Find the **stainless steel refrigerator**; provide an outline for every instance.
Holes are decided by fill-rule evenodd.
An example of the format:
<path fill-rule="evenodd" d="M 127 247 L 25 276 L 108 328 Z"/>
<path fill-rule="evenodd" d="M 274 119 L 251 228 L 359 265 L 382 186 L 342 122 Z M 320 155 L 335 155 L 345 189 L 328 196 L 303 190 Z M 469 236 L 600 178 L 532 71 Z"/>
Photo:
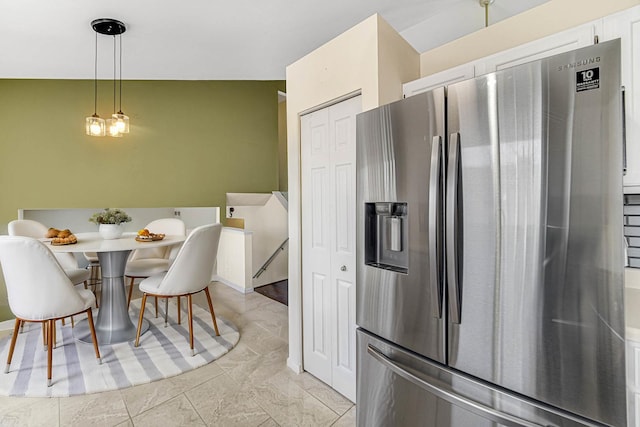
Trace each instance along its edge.
<path fill-rule="evenodd" d="M 360 114 L 357 118 L 358 267 L 357 276 L 357 422 L 359 426 L 521 426 L 626 425 L 623 271 L 622 184 L 623 154 L 619 40 L 615 40 L 514 67 L 425 93 Z"/>

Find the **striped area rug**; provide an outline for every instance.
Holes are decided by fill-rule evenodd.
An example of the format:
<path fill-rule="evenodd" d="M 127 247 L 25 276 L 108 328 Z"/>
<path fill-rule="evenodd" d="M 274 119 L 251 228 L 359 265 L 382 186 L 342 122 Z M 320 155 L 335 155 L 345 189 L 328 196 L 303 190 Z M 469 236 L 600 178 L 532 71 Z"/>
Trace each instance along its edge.
<path fill-rule="evenodd" d="M 113 390 L 150 382 L 180 374 L 212 362 L 228 352 L 239 341 L 239 333 L 235 325 L 217 316 L 220 337 L 215 336 L 209 312 L 193 304 L 195 356 L 191 356 L 188 340 L 189 336 L 187 314 L 183 303 L 182 325 L 177 325 L 176 306 L 173 298 L 169 305 L 169 326 L 164 327 L 164 303 L 159 304 L 158 318 L 154 317 L 153 303 L 148 303 L 144 316 L 150 322 L 149 330 L 142 336 L 138 349 L 131 343 L 101 346 L 102 365 L 98 365 L 92 345 L 74 340 L 70 323 L 63 327 L 57 322 L 57 346 L 53 352 L 53 362 L 52 387 L 46 387 L 47 354 L 44 350 L 40 324 L 27 324 L 18 337 L 9 373 L 0 372 L 0 395 L 38 397 L 60 397 Z M 11 338 L 6 337 L 0 341 L 0 360 L 4 368 Z M 140 299 L 131 302 L 131 311 L 139 315 Z M 82 320 L 77 316 L 76 321 Z"/>

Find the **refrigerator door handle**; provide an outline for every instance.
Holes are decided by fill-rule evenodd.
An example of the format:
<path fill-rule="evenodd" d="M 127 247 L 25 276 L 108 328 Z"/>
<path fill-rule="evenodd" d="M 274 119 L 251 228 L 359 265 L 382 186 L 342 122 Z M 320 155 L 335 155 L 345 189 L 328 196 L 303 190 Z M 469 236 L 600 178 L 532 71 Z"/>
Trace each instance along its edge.
<path fill-rule="evenodd" d="M 450 134 L 447 174 L 446 209 L 446 248 L 447 282 L 450 305 L 451 322 L 458 324 L 461 322 L 461 312 L 460 289 L 458 282 L 458 272 L 457 257 L 458 253 L 457 242 L 458 237 L 457 232 L 457 199 L 459 167 L 459 156 L 460 152 L 459 143 L 459 133 L 454 133 Z"/>
<path fill-rule="evenodd" d="M 434 317 L 442 318 L 442 286 L 440 280 L 438 249 L 438 218 L 440 210 L 440 206 L 439 202 L 440 198 L 439 190 L 440 186 L 441 152 L 441 136 L 434 136 L 433 138 L 431 154 L 429 188 L 429 221 L 428 225 L 429 229 L 429 260 L 430 276 L 431 298 L 431 307 Z"/>
<path fill-rule="evenodd" d="M 376 360 L 399 376 L 432 394 L 450 403 L 461 407 L 475 414 L 505 426 L 544 427 L 540 424 L 537 424 L 499 411 L 467 398 L 439 386 L 427 382 L 400 366 L 394 361 L 388 357 L 375 347 L 370 344 L 367 347 L 367 352 Z"/>

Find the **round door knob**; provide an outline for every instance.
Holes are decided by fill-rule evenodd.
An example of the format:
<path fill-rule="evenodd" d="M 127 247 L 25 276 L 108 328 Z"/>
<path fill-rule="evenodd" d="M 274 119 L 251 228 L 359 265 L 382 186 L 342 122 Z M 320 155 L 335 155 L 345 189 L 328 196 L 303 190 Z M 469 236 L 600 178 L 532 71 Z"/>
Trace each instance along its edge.
<path fill-rule="evenodd" d="M 340 270 L 344 272 L 345 271 L 347 271 L 347 267 L 344 265 L 342 266 L 341 266 Z"/>

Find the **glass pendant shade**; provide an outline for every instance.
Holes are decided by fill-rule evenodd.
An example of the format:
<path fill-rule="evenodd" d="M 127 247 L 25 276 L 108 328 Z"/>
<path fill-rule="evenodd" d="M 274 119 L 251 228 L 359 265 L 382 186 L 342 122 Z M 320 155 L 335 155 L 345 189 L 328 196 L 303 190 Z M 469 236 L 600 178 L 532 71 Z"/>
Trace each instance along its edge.
<path fill-rule="evenodd" d="M 112 118 L 106 120 L 106 132 L 108 136 L 113 137 L 121 137 L 124 135 L 120 132 L 119 128 L 117 119 Z"/>
<path fill-rule="evenodd" d="M 118 129 L 121 134 L 124 134 L 129 133 L 129 117 L 122 112 L 123 111 L 118 111 L 118 113 L 113 113 L 112 118 L 116 121 Z"/>
<path fill-rule="evenodd" d="M 105 120 L 101 118 L 96 114 L 86 118 L 85 122 L 86 134 L 92 136 L 105 136 L 106 132 Z"/>

